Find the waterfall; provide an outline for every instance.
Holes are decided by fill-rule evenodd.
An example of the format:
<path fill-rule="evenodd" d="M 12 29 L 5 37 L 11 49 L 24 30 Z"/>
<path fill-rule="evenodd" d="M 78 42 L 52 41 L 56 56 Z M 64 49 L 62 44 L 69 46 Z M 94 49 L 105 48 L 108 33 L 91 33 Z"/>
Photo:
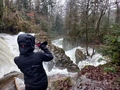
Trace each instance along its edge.
<path fill-rule="evenodd" d="M 14 61 L 14 57 L 19 55 L 19 51 L 17 42 L 17 38 L 19 34 L 24 33 L 22 32 L 21 32 L 17 35 L 1 34 L 0 35 L 0 78 L 4 76 L 6 74 L 12 71 L 19 71 L 19 70 L 15 64 Z M 97 54 L 93 56 L 93 58 L 88 57 L 86 60 L 82 61 L 80 61 L 78 65 L 81 70 L 84 66 L 89 65 L 97 66 L 101 64 L 105 64 L 106 62 L 104 61 L 98 62 L 98 59 L 102 57 L 102 55 L 101 55 L 97 53 Z M 74 73 L 72 73 L 68 72 L 67 69 L 64 69 L 62 70 L 55 67 L 50 71 L 47 70 L 45 65 L 44 67 L 46 70 L 47 75 L 54 75 L 59 73 L 62 74 L 70 75 Z M 75 63 L 75 50 L 78 49 L 83 50 L 81 51 L 85 52 L 85 49 L 79 46 L 80 47 L 77 47 L 67 51 L 65 51 L 65 54 L 70 57 L 73 62 Z M 62 48 L 62 44 L 63 38 L 55 40 L 53 40 L 52 43 L 53 44 L 61 48 Z M 89 49 L 89 52 L 91 52 L 91 49 Z"/>
<path fill-rule="evenodd" d="M 4 75 L 12 71 L 17 70 L 17 69 L 13 61 L 14 57 L 14 56 L 11 52 L 9 47 L 7 46 L 9 46 L 7 42 L 4 40 L 3 36 L 0 36 L 0 78 L 4 76 L 2 75 Z"/>
<path fill-rule="evenodd" d="M 86 66 L 87 65 L 97 66 L 105 64 L 106 62 L 101 54 L 100 54 L 96 52 L 95 56 L 94 54 L 92 58 L 91 57 L 87 57 L 87 59 L 79 62 L 78 65 L 78 66 L 80 70 Z M 73 62 L 74 64 L 76 62 L 75 55 L 75 53 L 76 49 L 80 49 L 83 53 L 86 53 L 86 49 L 80 46 L 79 46 L 77 47 L 76 47 L 70 50 L 65 51 L 65 53 L 69 58 L 70 56 L 70 58 Z M 62 48 L 62 42 L 63 38 L 60 39 L 52 41 L 53 44 L 61 48 Z M 90 47 L 89 50 L 88 50 L 90 54 L 92 54 L 92 50 Z M 100 59 L 104 59 L 102 60 L 100 62 Z"/>
<path fill-rule="evenodd" d="M 25 32 L 21 32 L 17 35 L 2 34 L 0 34 L 0 78 L 4 76 L 4 75 L 9 73 L 13 71 L 17 71 L 20 72 L 20 71 L 16 65 L 15 65 L 14 61 L 14 57 L 19 55 L 19 51 L 18 47 L 17 40 L 18 35 L 23 33 Z M 67 69 L 61 70 L 57 68 L 54 68 L 50 71 L 47 70 L 47 66 L 43 63 L 45 69 L 48 76 L 57 74 L 59 73 L 64 74 L 68 74 Z M 59 40 L 55 40 L 57 41 L 56 42 L 58 41 L 58 46 L 59 45 L 61 45 L 59 42 Z M 32 35 L 34 35 L 33 33 Z"/>

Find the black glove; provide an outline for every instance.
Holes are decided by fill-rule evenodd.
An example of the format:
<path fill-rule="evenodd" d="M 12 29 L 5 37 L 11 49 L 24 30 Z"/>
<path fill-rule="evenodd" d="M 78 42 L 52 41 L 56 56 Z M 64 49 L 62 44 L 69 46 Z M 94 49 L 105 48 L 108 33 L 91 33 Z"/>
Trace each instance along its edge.
<path fill-rule="evenodd" d="M 37 43 L 36 45 L 41 49 L 43 50 L 47 47 L 45 46 L 49 43 L 46 41 L 42 43 Z"/>

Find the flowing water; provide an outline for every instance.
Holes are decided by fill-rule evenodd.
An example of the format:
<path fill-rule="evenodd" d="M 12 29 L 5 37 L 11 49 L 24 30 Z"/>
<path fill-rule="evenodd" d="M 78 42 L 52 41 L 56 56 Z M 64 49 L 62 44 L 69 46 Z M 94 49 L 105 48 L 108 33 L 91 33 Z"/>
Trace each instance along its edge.
<path fill-rule="evenodd" d="M 80 69 L 84 68 L 84 66 L 88 65 L 97 66 L 101 64 L 101 65 L 106 63 L 106 61 L 102 60 L 99 59 L 104 59 L 101 54 L 100 54 L 96 52 L 95 56 L 94 54 L 92 58 L 91 57 L 87 57 L 87 59 L 79 62 L 78 65 Z M 65 54 L 70 57 L 71 60 L 75 63 L 76 62 L 75 57 L 75 53 L 76 49 L 80 49 L 84 54 L 86 53 L 85 48 L 84 48 L 80 46 L 76 47 L 70 50 L 65 51 Z M 62 48 L 62 43 L 63 39 L 64 38 L 52 41 L 53 44 L 61 48 Z M 93 50 L 90 48 L 89 49 L 89 52 L 91 55 Z"/>
<path fill-rule="evenodd" d="M 17 36 L 22 33 L 24 32 L 21 32 L 17 35 L 1 34 L 0 35 L 0 78 L 4 76 L 6 74 L 13 71 L 19 71 L 19 70 L 16 65 L 15 66 L 13 59 L 14 61 L 14 57 L 19 55 L 19 52 L 17 42 Z M 90 65 L 97 66 L 101 64 L 105 64 L 106 62 L 104 61 L 98 62 L 99 58 L 103 58 L 102 57 L 101 55 L 97 53 L 97 54 L 92 57 L 93 58 L 88 57 L 86 60 L 79 62 L 78 67 L 79 65 L 80 70 L 81 69 L 86 65 Z M 60 74 L 64 74 L 68 75 L 73 74 L 68 72 L 67 73 L 67 69 L 61 70 L 55 67 L 49 72 L 44 64 L 44 68 L 46 69 L 47 75 L 52 75 L 60 73 Z M 85 48 L 83 48 L 79 46 L 80 47 L 77 47 L 67 51 L 65 51 L 65 54 L 70 57 L 73 62 L 75 63 L 75 50 L 78 49 L 82 50 L 85 54 Z M 62 48 L 62 44 L 63 38 L 62 38 L 60 39 L 59 39 L 52 41 L 52 45 L 53 44 L 61 48 Z M 89 49 L 89 53 L 90 52 L 93 50 Z"/>

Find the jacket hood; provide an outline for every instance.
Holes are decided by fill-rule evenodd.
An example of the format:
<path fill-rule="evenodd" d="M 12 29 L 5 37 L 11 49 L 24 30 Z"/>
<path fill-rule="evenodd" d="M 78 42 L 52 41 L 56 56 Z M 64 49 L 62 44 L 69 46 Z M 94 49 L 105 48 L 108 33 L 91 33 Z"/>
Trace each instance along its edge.
<path fill-rule="evenodd" d="M 26 55 L 34 51 L 35 47 L 35 37 L 29 34 L 20 34 L 17 39 L 18 44 L 20 53 L 20 55 Z"/>

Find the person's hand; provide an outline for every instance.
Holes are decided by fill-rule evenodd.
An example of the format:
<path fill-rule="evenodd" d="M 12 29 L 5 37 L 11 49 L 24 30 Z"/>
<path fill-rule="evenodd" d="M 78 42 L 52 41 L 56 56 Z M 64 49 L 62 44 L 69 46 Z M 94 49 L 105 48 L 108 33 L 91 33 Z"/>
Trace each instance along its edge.
<path fill-rule="evenodd" d="M 42 43 L 37 43 L 36 45 L 41 49 L 43 50 L 47 47 L 45 46 L 49 43 L 46 41 Z"/>
<path fill-rule="evenodd" d="M 40 48 L 41 43 L 39 42 L 40 43 L 36 43 L 36 45 Z"/>

